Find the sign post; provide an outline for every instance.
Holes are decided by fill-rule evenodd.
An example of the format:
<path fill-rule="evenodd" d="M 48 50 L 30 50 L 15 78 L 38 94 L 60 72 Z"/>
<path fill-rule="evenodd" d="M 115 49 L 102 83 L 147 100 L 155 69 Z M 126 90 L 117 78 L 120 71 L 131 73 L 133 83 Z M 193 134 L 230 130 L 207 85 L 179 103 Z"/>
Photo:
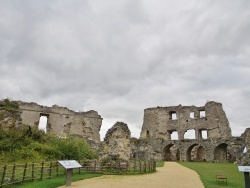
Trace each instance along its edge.
<path fill-rule="evenodd" d="M 63 161 L 58 161 L 66 170 L 66 186 L 70 186 L 71 184 L 71 176 L 74 168 L 80 168 L 82 167 L 79 163 L 74 160 L 61 160 Z"/>
<path fill-rule="evenodd" d="M 250 179 L 249 178 L 250 166 L 238 166 L 238 168 L 240 172 L 244 172 L 245 186 L 245 188 L 250 188 Z"/>

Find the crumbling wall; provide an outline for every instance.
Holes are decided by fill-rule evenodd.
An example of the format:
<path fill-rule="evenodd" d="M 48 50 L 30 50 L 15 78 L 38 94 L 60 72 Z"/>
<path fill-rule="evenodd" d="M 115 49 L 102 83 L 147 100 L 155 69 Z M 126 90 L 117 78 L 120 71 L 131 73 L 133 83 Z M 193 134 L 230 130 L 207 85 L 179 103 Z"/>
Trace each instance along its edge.
<path fill-rule="evenodd" d="M 168 107 L 163 107 L 149 108 L 144 110 L 144 117 L 142 129 L 140 136 L 140 138 L 161 138 L 165 140 L 171 140 L 171 136 L 172 132 L 177 131 L 178 133 L 178 140 L 184 139 L 184 134 L 189 130 L 195 130 L 195 139 L 201 139 L 202 137 L 201 131 L 207 131 L 207 138 L 221 138 L 225 139 L 227 138 L 231 138 L 231 131 L 228 120 L 224 111 L 221 103 L 211 101 L 206 103 L 204 107 L 186 106 L 181 106 L 183 105 Z"/>
<path fill-rule="evenodd" d="M 20 128 L 22 127 L 21 116 L 21 112 L 19 108 L 18 103 L 15 102 L 10 100 L 11 99 L 2 99 L 4 100 L 0 100 L 0 128 L 3 129 L 10 129 L 14 127 Z"/>
<path fill-rule="evenodd" d="M 128 124 L 126 124 L 122 122 L 117 122 L 113 127 L 108 130 L 105 136 L 103 146 L 103 151 L 106 153 L 104 154 L 112 157 L 113 156 L 117 156 L 117 158 L 128 160 L 130 157 L 131 150 L 130 145 L 130 141 L 131 133 L 127 125 Z"/>
<path fill-rule="evenodd" d="M 22 123 L 30 126 L 34 126 L 38 127 L 40 118 L 42 116 L 46 116 L 47 118 L 46 132 L 55 134 L 60 137 L 67 137 L 67 135 L 76 135 L 84 138 L 87 140 L 91 140 L 98 143 L 100 142 L 100 136 L 99 132 L 102 124 L 102 119 L 100 115 L 96 111 L 80 112 L 75 112 L 65 107 L 60 107 L 54 104 L 52 107 L 42 106 L 35 103 L 29 103 L 18 101 L 21 112 Z"/>

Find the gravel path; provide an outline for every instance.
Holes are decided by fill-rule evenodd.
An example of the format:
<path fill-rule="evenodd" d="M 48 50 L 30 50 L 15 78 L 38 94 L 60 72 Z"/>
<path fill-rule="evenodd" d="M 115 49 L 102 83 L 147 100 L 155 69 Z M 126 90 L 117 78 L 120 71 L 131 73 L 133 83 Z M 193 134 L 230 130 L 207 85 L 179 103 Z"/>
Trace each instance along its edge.
<path fill-rule="evenodd" d="M 174 162 L 165 162 L 164 167 L 157 168 L 157 172 L 152 174 L 138 175 L 129 176 L 109 175 L 103 175 L 103 176 L 71 183 L 73 184 L 69 187 L 78 188 L 204 188 L 204 186 L 196 172 L 180 165 Z M 65 185 L 60 188 L 66 187 Z"/>

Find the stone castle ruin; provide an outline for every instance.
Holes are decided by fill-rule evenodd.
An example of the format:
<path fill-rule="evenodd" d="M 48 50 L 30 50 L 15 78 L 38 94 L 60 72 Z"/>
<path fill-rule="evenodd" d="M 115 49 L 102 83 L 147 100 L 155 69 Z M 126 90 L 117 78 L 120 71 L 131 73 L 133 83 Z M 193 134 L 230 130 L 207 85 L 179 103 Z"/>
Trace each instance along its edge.
<path fill-rule="evenodd" d="M 38 127 L 39 123 L 40 117 L 43 116 L 47 117 L 47 121 L 46 130 L 47 133 L 53 133 L 60 137 L 66 137 L 69 135 L 74 135 L 88 139 L 98 143 L 100 142 L 100 136 L 99 132 L 102 124 L 102 119 L 100 115 L 96 111 L 80 112 L 75 112 L 64 107 L 60 107 L 56 105 L 54 105 L 51 107 L 42 106 L 35 103 L 27 103 L 18 101 L 19 105 L 19 109 L 21 110 L 21 114 L 22 124 Z"/>
<path fill-rule="evenodd" d="M 19 107 L 19 113 L 12 117 L 8 117 L 7 113 L 0 121 L 0 126 L 8 128 L 12 125 L 20 127 L 23 124 L 38 127 L 40 119 L 40 117 L 46 117 L 47 121 L 46 126 L 46 133 L 52 133 L 63 138 L 72 135 L 82 138 L 90 143 L 93 148 L 99 152 L 101 158 L 109 156 L 124 159 L 152 159 L 170 161 L 197 161 L 220 162 L 236 162 L 239 164 L 250 164 L 249 155 L 250 157 L 250 129 L 248 129 L 239 137 L 233 137 L 231 134 L 231 129 L 227 118 L 221 103 L 211 101 L 206 103 L 205 106 L 200 107 L 192 106 L 182 106 L 158 107 L 145 109 L 142 129 L 139 139 L 131 138 L 131 134 L 127 124 L 118 121 L 106 134 L 104 141 L 100 141 L 100 130 L 102 123 L 102 118 L 97 112 L 92 110 L 87 112 L 75 112 L 65 107 L 61 107 L 54 105 L 51 107 L 42 106 L 35 103 L 29 103 L 18 101 Z M 186 136 L 190 131 L 194 134 L 192 138 Z M 0 114 L 4 110 L 0 108 Z M 245 147 L 247 152 L 243 153 Z M 175 133 L 176 138 L 172 137 Z"/>

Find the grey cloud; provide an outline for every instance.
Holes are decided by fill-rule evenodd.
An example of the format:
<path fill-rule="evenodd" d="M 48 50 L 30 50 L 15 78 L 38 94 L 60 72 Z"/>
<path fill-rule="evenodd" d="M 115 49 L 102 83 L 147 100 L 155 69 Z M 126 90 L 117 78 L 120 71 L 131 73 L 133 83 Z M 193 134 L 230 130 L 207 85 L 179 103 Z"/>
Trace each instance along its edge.
<path fill-rule="evenodd" d="M 83 1 L 77 0 L 64 2 L 60 1 L 21 1 L 0 1 L 0 85 L 0 98 L 11 97 L 18 100 L 33 101 L 47 105 L 56 104 L 69 107 L 74 110 L 97 110 L 108 123 L 112 122 L 116 119 L 127 122 L 132 130 L 136 130 L 136 136 L 142 124 L 143 114 L 143 109 L 149 107 L 175 105 L 179 104 L 200 106 L 205 104 L 206 100 L 216 100 L 223 103 L 226 112 L 231 122 L 232 128 L 240 132 L 239 127 L 243 128 L 249 126 L 244 122 L 249 122 L 248 107 L 249 99 L 249 47 L 250 41 L 248 34 L 250 29 L 249 12 L 250 4 L 248 0 L 234 1 L 220 1 L 216 2 L 191 0 L 187 2 L 180 1 L 133 1 L 129 0 L 119 1 Z"/>

